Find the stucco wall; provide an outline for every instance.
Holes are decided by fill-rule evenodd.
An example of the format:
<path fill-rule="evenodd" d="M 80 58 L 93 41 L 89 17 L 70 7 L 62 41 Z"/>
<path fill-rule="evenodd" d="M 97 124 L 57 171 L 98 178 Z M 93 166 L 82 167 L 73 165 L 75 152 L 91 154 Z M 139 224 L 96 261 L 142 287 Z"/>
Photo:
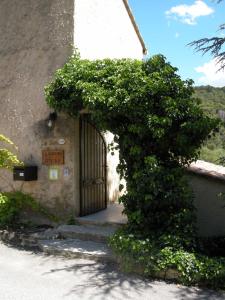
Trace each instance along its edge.
<path fill-rule="evenodd" d="M 202 236 L 225 236 L 225 169 L 224 167 L 201 161 L 197 161 L 197 163 L 191 165 L 188 174 L 189 181 L 194 193 L 194 203 L 196 208 L 197 218 L 198 233 Z"/>
<path fill-rule="evenodd" d="M 31 193 L 43 202 L 61 212 L 71 211 L 71 207 L 75 207 L 74 185 L 78 184 L 74 180 L 74 156 L 76 152 L 73 137 L 78 129 L 76 122 L 63 115 L 58 118 L 57 125 L 52 131 L 45 126 L 49 111 L 44 99 L 44 86 L 50 81 L 55 70 L 64 65 L 72 51 L 74 20 L 73 22 L 74 4 L 72 0 L 0 0 L 0 100 L 1 104 L 0 119 L 0 132 L 13 140 L 19 149 L 19 156 L 25 163 L 39 165 L 39 181 L 23 184 L 23 190 Z M 56 182 L 50 182 L 48 178 L 48 167 L 41 165 L 41 150 L 46 148 L 65 149 L 65 166 L 60 167 L 60 180 Z M 0 181 L 0 189 L 11 189 L 11 184 L 16 188 L 22 187 L 20 182 L 12 183 L 12 174 L 5 173 L 5 181 Z M 68 166 L 69 176 L 63 177 L 63 168 Z M 65 138 L 65 145 L 59 146 L 58 138 Z"/>
<path fill-rule="evenodd" d="M 143 59 L 143 49 L 122 0 L 9 0 L 0 0 L 0 101 L 1 105 L 0 116 L 0 132 L 13 140 L 19 149 L 18 156 L 28 165 L 37 165 L 39 169 L 39 179 L 35 182 L 13 182 L 11 173 L 7 172 L 3 173 L 4 180 L 0 180 L 0 190 L 22 189 L 24 191 L 32 194 L 43 203 L 62 215 L 79 214 L 79 120 L 73 120 L 62 114 L 58 118 L 54 129 L 47 128 L 46 121 L 50 111 L 44 99 L 44 86 L 50 82 L 55 71 L 64 65 L 73 50 L 73 46 L 79 48 L 82 57 L 91 59 L 104 57 L 117 58 L 125 57 Z M 43 149 L 65 149 L 65 165 L 59 167 L 59 181 L 49 181 L 49 167 L 42 165 L 42 154 Z M 108 155 L 108 174 L 109 200 L 113 201 L 118 198 L 119 177 L 115 170 L 118 163 L 118 153 L 114 156 Z M 106 134 L 106 142 L 111 142 L 112 134 Z M 59 139 L 65 139 L 65 145 L 59 145 Z"/>
<path fill-rule="evenodd" d="M 208 178 L 200 175 L 194 175 L 189 176 L 191 185 L 193 189 L 195 197 L 194 203 L 197 210 L 197 221 L 199 235 L 204 236 L 210 236 L 225 235 L 225 199 L 219 196 L 220 193 L 225 193 L 225 182 L 219 180 L 213 179 Z"/>
<path fill-rule="evenodd" d="M 133 58 L 142 59 L 143 55 L 143 51 L 142 46 L 135 31 L 132 23 L 122 0 L 75 0 L 75 26 L 74 37 L 75 45 L 79 50 L 82 57 L 90 59 L 111 58 Z"/>

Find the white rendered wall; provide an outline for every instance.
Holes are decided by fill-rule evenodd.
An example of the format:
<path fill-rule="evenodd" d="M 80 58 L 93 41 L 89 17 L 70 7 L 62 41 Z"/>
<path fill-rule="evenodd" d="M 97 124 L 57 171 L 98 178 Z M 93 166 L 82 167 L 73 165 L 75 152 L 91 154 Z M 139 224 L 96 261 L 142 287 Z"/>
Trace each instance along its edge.
<path fill-rule="evenodd" d="M 82 58 L 94 59 L 111 58 L 128 58 L 143 59 L 143 49 L 126 9 L 122 0 L 75 0 L 75 24 L 74 37 L 75 45 L 79 50 Z"/>
<path fill-rule="evenodd" d="M 75 14 L 74 21 L 75 25 L 74 36 L 74 40 L 75 46 L 79 51 L 82 58 L 92 59 L 115 58 L 122 58 L 143 59 L 143 49 L 141 44 L 124 4 L 122 0 L 75 0 Z M 108 176 L 108 193 L 109 201 L 117 201 L 120 194 L 119 189 L 119 183 L 125 184 L 124 180 L 121 182 L 118 173 L 116 172 L 116 168 L 119 162 L 119 153 L 118 151 L 112 156 L 109 152 L 107 156 Z M 107 133 L 104 138 L 109 145 L 113 140 L 113 134 Z"/>

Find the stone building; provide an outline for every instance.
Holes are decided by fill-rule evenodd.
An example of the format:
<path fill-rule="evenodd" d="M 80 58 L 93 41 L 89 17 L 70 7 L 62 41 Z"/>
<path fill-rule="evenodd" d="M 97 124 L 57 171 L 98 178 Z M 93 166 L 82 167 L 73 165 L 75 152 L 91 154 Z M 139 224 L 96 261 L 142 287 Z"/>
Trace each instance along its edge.
<path fill-rule="evenodd" d="M 1 105 L 0 118 L 0 133 L 10 138 L 18 147 L 18 156 L 28 166 L 38 166 L 38 180 L 28 181 L 21 180 L 13 182 L 12 173 L 6 172 L 0 182 L 0 190 L 20 189 L 31 194 L 42 203 L 62 215 L 74 214 L 72 215 L 87 214 L 105 208 L 106 202 L 115 201 L 118 197 L 118 190 L 119 180 L 116 170 L 118 155 L 111 157 L 108 152 L 106 161 L 105 156 L 107 144 L 113 138 L 109 133 L 103 137 L 93 125 L 84 120 L 75 120 L 61 114 L 56 117 L 46 104 L 44 94 L 44 87 L 50 82 L 55 71 L 66 63 L 75 48 L 79 49 L 82 58 L 94 59 L 101 58 L 129 58 L 142 59 L 146 52 L 146 48 L 128 4 L 127 0 L 0 0 L 0 101 Z M 23 177 L 22 170 L 17 175 Z"/>

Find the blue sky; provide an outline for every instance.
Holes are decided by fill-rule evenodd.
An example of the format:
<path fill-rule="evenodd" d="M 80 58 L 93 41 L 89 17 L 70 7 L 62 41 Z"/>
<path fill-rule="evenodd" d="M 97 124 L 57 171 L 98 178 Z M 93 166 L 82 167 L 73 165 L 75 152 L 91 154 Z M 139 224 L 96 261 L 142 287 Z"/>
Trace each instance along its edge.
<path fill-rule="evenodd" d="M 216 72 L 217 68 L 214 61 L 210 55 L 203 55 L 195 52 L 193 48 L 186 45 L 192 41 L 201 38 L 224 34 L 221 32 L 217 32 L 219 25 L 225 23 L 225 0 L 218 4 L 209 0 L 128 0 L 148 49 L 150 56 L 156 54 L 160 53 L 167 57 L 168 61 L 173 65 L 179 68 L 179 73 L 183 79 L 190 78 L 194 80 L 196 85 L 204 85 L 209 84 L 215 86 L 225 86 L 225 72 Z"/>

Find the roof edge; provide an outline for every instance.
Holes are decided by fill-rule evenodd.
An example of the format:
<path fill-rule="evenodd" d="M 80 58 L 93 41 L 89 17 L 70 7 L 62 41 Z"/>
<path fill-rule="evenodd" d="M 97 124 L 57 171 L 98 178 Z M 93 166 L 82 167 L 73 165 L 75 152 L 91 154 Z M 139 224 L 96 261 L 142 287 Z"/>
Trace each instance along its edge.
<path fill-rule="evenodd" d="M 148 51 L 145 44 L 144 39 L 143 39 L 137 24 L 135 20 L 134 16 L 128 3 L 128 0 L 122 0 L 124 4 L 128 14 L 132 23 L 136 33 L 142 46 L 143 50 L 143 54 L 146 55 Z"/>

